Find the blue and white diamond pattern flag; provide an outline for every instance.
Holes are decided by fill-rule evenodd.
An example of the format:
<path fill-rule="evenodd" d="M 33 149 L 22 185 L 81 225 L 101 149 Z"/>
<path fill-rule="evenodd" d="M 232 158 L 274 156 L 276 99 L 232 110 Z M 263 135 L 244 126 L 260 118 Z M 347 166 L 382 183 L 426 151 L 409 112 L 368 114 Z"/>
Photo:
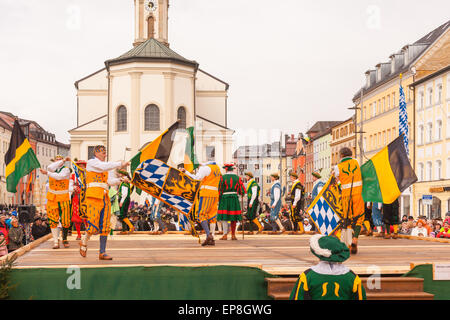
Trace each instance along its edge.
<path fill-rule="evenodd" d="M 167 174 L 170 168 L 167 164 L 157 159 L 150 159 L 142 166 L 142 170 L 139 173 L 143 179 L 156 185 L 162 188 Z"/>
<path fill-rule="evenodd" d="M 400 137 L 403 133 L 403 139 L 405 148 L 408 156 L 409 156 L 409 146 L 408 148 L 409 142 L 408 136 L 409 134 L 408 119 L 407 108 L 406 104 L 404 91 L 400 83 L 399 96 L 399 133 Z"/>
<path fill-rule="evenodd" d="M 191 178 L 180 171 L 167 165 L 165 162 L 157 159 L 149 159 L 142 162 L 136 169 L 134 173 L 132 183 L 137 187 L 165 203 L 176 210 L 186 215 L 190 213 L 200 187 L 200 182 Z"/>
<path fill-rule="evenodd" d="M 342 214 L 341 197 L 336 180 L 332 175 L 327 183 L 321 190 L 317 196 L 313 201 L 307 210 L 307 212 L 320 233 L 324 235 L 332 235 L 339 226 L 342 219 Z"/>

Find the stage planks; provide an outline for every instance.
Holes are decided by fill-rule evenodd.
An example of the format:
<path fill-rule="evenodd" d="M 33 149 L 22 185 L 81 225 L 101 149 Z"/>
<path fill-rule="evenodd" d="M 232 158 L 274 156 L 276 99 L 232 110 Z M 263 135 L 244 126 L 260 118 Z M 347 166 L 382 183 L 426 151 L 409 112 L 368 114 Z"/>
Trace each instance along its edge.
<path fill-rule="evenodd" d="M 233 265 L 258 267 L 269 273 L 279 275 L 297 275 L 319 260 L 309 252 L 309 241 L 310 235 L 245 235 L 245 240 L 242 240 L 242 235 L 238 234 L 238 241 L 219 241 L 220 236 L 216 236 L 216 246 L 201 247 L 196 238 L 190 236 L 178 234 L 152 235 L 134 234 L 130 235 L 115 235 L 108 239 L 107 253 L 113 257 L 112 261 L 98 261 L 98 252 L 99 244 L 98 237 L 94 236 L 89 242 L 87 258 L 79 256 L 79 246 L 74 237 L 69 237 L 70 243 L 70 248 L 52 249 L 52 240 L 47 241 L 17 259 L 16 268 L 66 268 L 70 266 L 89 267 L 150 266 L 172 265 L 183 266 Z M 410 270 L 411 263 L 416 264 L 438 262 L 446 262 L 450 260 L 447 256 L 449 244 L 445 243 L 403 239 L 394 239 L 388 240 L 362 236 L 360 240 L 359 253 L 351 257 L 345 264 L 351 268 L 357 273 L 368 275 L 378 272 L 382 274 L 403 274 Z"/>

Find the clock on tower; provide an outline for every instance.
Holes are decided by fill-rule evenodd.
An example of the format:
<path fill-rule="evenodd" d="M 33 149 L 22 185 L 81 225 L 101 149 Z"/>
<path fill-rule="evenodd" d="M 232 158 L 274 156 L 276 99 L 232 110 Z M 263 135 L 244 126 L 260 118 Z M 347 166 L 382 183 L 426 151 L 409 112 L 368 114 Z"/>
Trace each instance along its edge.
<path fill-rule="evenodd" d="M 146 0 L 145 3 L 145 10 L 150 11 L 148 12 L 153 12 L 157 10 L 157 4 L 156 0 Z"/>
<path fill-rule="evenodd" d="M 151 38 L 154 38 L 168 46 L 168 16 L 169 0 L 134 0 L 135 4 L 135 37 L 134 46 L 136 46 Z"/>

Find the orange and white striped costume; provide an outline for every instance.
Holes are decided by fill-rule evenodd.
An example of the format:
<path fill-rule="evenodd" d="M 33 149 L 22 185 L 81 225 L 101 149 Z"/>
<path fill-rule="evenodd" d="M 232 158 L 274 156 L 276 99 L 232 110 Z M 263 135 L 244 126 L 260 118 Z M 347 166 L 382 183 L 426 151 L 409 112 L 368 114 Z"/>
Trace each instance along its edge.
<path fill-rule="evenodd" d="M 219 192 L 218 187 L 220 182 L 221 174 L 219 166 L 214 162 L 210 161 L 200 167 L 196 175 L 193 175 L 188 172 L 185 172 L 195 180 L 201 180 L 201 184 L 199 193 L 198 208 L 197 217 L 200 222 L 204 221 L 208 221 L 210 223 L 216 223 L 217 212 L 218 208 L 219 196 Z"/>
<path fill-rule="evenodd" d="M 109 187 L 120 183 L 120 179 L 116 177 L 114 170 L 120 167 L 122 163 L 120 162 L 106 162 L 102 161 L 97 158 L 93 158 L 87 162 L 86 171 L 86 182 L 87 186 L 86 193 L 87 217 L 87 233 L 91 235 L 94 234 L 99 234 L 105 236 L 109 235 L 110 229 L 111 207 L 109 195 Z"/>
<path fill-rule="evenodd" d="M 70 178 L 70 169 L 63 166 L 65 160 L 60 160 L 54 162 L 47 167 L 47 174 L 49 178 L 49 188 L 47 194 L 47 202 L 46 209 L 50 228 L 57 228 L 60 221 L 63 228 L 69 228 L 71 224 L 71 217 L 70 194 L 73 190 L 73 184 Z"/>

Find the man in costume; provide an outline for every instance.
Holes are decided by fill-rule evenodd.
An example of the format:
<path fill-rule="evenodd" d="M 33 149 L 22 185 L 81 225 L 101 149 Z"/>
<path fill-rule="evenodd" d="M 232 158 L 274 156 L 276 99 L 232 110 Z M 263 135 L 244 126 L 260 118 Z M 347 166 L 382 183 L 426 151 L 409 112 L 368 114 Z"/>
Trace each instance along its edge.
<path fill-rule="evenodd" d="M 364 219 L 364 214 L 365 208 L 364 201 L 362 197 L 362 179 L 361 172 L 358 161 L 352 158 L 352 150 L 344 146 L 339 152 L 341 160 L 334 168 L 333 173 L 337 180 L 342 192 L 342 209 L 344 226 L 341 232 L 341 236 L 344 241 L 350 248 L 351 254 L 357 254 L 357 243 L 359 235 Z M 353 240 L 349 240 L 350 236 Z"/>
<path fill-rule="evenodd" d="M 389 227 L 393 226 L 394 232 L 392 235 L 392 239 L 397 239 L 398 237 L 398 228 L 400 223 L 399 220 L 399 204 L 398 197 L 393 203 L 389 204 L 383 204 L 382 207 L 383 221 L 385 225 L 385 233 L 384 238 L 386 239 L 390 239 L 391 237 L 391 228 Z"/>
<path fill-rule="evenodd" d="M 311 197 L 312 197 L 311 201 L 315 201 L 314 200 L 320 192 L 323 187 L 326 184 L 320 179 L 322 178 L 320 172 L 322 170 L 312 171 L 313 181 L 313 189 L 311 193 Z"/>
<path fill-rule="evenodd" d="M 131 179 L 127 171 L 117 170 L 118 173 L 122 181 L 119 186 L 119 201 L 120 213 L 118 218 L 122 223 L 122 234 L 126 233 L 125 230 L 125 223 L 129 229 L 129 233 L 132 233 L 134 230 L 134 226 L 130 221 L 128 217 L 128 213 L 130 204 L 131 195 L 134 189 L 134 186 L 131 186 L 130 183 Z"/>
<path fill-rule="evenodd" d="M 110 200 L 111 204 L 111 208 L 112 218 L 113 216 L 117 219 L 113 220 L 115 221 L 114 228 L 110 228 L 116 230 L 118 225 L 118 218 L 120 214 L 119 198 L 119 194 L 118 190 L 115 186 L 111 186 L 108 193 Z M 122 224 L 121 222 L 121 226 L 120 230 L 122 230 Z"/>
<path fill-rule="evenodd" d="M 248 182 L 247 183 L 246 192 L 247 190 L 247 219 L 257 225 L 258 229 L 257 233 L 261 233 L 263 230 L 263 228 L 257 217 L 258 216 L 259 202 L 260 191 L 260 187 L 254 178 L 253 174 L 250 172 L 245 172 L 245 176 Z M 249 231 L 253 232 L 253 226 L 250 222 L 251 230 Z"/>
<path fill-rule="evenodd" d="M 106 254 L 106 249 L 107 237 L 110 232 L 111 205 L 109 195 L 109 186 L 117 185 L 120 183 L 120 179 L 116 177 L 115 169 L 128 167 L 129 163 L 124 161 L 112 162 L 105 162 L 107 154 L 105 146 L 99 145 L 94 148 L 94 158 L 88 160 L 86 170 L 86 182 L 87 186 L 86 193 L 87 217 L 87 227 L 80 243 L 80 255 L 86 258 L 87 250 L 87 244 L 91 236 L 96 234 L 100 234 L 100 241 L 99 260 L 112 260 L 112 257 Z"/>
<path fill-rule="evenodd" d="M 154 227 L 153 231 L 157 231 L 160 232 L 165 233 L 168 229 L 163 221 L 162 222 L 161 215 L 161 204 L 160 200 L 154 197 L 152 197 L 151 204 L 151 219 L 153 222 Z"/>
<path fill-rule="evenodd" d="M 270 210 L 271 208 L 270 215 L 270 219 L 274 233 L 276 230 L 276 226 L 277 224 L 281 232 L 285 231 L 284 227 L 283 227 L 279 218 L 279 213 L 282 205 L 281 196 L 281 186 L 278 173 L 273 173 L 271 176 L 272 185 L 270 191 Z"/>
<path fill-rule="evenodd" d="M 206 234 L 206 239 L 202 244 L 202 246 L 211 245 L 215 245 L 214 237 L 210 232 L 209 224 L 211 223 L 215 228 L 218 207 L 219 195 L 218 187 L 221 179 L 221 174 L 219 166 L 213 161 L 209 161 L 206 163 L 201 165 L 195 175 L 190 173 L 183 168 L 181 171 L 184 172 L 192 178 L 201 181 L 198 202 L 197 220 L 199 221 Z"/>
<path fill-rule="evenodd" d="M 361 280 L 357 275 L 342 263 L 349 258 L 350 255 L 348 247 L 333 236 L 326 236 L 317 234 L 310 237 L 310 249 L 313 254 L 321 260 L 318 264 L 303 272 L 299 277 L 290 295 L 290 300 L 366 300 L 366 293 Z"/>
<path fill-rule="evenodd" d="M 378 234 L 378 237 L 381 237 L 383 233 L 383 228 L 382 209 L 382 203 L 374 202 L 371 203 L 372 210 L 372 214 L 371 214 L 374 225 Z"/>
<path fill-rule="evenodd" d="M 49 186 L 47 194 L 47 202 L 46 207 L 48 219 L 54 242 L 53 249 L 59 249 L 59 230 L 58 226 L 60 222 L 62 226 L 62 234 L 63 244 L 65 248 L 69 248 L 69 244 L 67 237 L 71 224 L 71 213 L 70 194 L 73 190 L 73 183 L 70 177 L 71 173 L 69 168 L 64 166 L 65 161 L 70 161 L 70 157 L 64 159 L 61 155 L 57 155 L 54 162 L 49 165 L 46 170 L 40 169 L 41 174 L 48 175 L 48 182 Z"/>
<path fill-rule="evenodd" d="M 296 173 L 292 171 L 290 174 L 290 178 L 292 183 L 291 191 L 288 195 L 288 199 L 291 203 L 291 219 L 293 226 L 293 231 L 299 231 L 300 233 L 304 233 L 303 220 L 303 215 L 302 217 L 304 202 L 305 194 L 304 187 L 301 183 Z"/>
<path fill-rule="evenodd" d="M 71 173 L 71 178 L 73 185 L 73 192 L 71 196 L 72 212 L 72 221 L 74 225 L 77 232 L 77 236 L 76 240 L 81 240 L 81 225 L 83 222 L 81 211 L 82 210 L 81 205 L 81 193 L 82 191 L 77 179 L 75 173 Z M 84 170 L 86 167 L 86 161 L 78 160 L 74 163 Z"/>
<path fill-rule="evenodd" d="M 372 203 L 370 202 L 366 202 L 365 205 L 364 220 L 363 224 L 367 232 L 366 233 L 367 236 L 371 236 L 373 235 L 373 231 L 372 212 Z"/>
<path fill-rule="evenodd" d="M 235 234 L 237 221 L 242 221 L 241 208 L 239 197 L 245 195 L 246 190 L 239 176 L 233 173 L 234 165 L 232 164 L 225 164 L 223 168 L 225 169 L 226 173 L 221 177 L 218 189 L 219 189 L 219 201 L 217 221 L 221 222 L 226 221 L 230 221 L 232 240 L 237 240 Z M 224 234 L 219 240 L 227 240 L 227 234 L 224 230 Z"/>

